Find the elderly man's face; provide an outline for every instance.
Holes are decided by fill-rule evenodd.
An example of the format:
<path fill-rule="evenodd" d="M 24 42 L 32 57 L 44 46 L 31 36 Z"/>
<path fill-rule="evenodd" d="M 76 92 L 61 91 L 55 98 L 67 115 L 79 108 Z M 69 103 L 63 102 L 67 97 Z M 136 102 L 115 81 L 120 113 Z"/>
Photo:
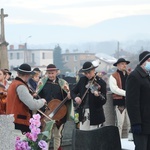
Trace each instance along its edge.
<path fill-rule="evenodd" d="M 58 71 L 56 70 L 52 70 L 54 71 L 47 71 L 47 75 L 49 79 L 53 81 L 54 80 L 55 80 L 58 73 Z"/>
<path fill-rule="evenodd" d="M 123 71 L 127 70 L 127 63 L 125 62 L 121 62 L 117 64 L 117 68 L 121 71 Z"/>

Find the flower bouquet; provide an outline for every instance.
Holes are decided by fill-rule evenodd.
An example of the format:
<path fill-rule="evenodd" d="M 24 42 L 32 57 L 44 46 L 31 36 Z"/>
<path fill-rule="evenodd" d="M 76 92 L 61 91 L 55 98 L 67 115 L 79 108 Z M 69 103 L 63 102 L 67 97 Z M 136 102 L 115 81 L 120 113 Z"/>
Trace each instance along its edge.
<path fill-rule="evenodd" d="M 41 116 L 39 114 L 35 114 L 34 113 L 33 118 L 31 118 L 29 122 L 30 122 L 30 126 L 29 127 L 31 131 L 32 132 L 29 132 L 25 134 L 26 138 L 24 139 L 22 139 L 19 137 L 16 138 L 15 149 L 16 150 L 48 150 L 48 146 L 47 142 L 50 140 L 51 136 L 51 132 L 53 125 L 55 121 L 54 120 L 46 122 L 46 126 L 44 131 L 42 133 L 40 128 L 41 124 L 40 120 Z"/>

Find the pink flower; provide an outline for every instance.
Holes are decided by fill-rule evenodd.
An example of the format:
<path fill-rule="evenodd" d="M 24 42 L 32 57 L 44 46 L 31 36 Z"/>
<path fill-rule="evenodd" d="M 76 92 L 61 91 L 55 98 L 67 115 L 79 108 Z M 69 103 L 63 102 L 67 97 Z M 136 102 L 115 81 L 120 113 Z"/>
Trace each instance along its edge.
<path fill-rule="evenodd" d="M 38 143 L 38 146 L 43 150 L 48 150 L 48 145 L 44 140 L 40 140 Z"/>
<path fill-rule="evenodd" d="M 16 139 L 18 142 L 21 138 L 20 137 L 16 137 Z"/>
<path fill-rule="evenodd" d="M 41 131 L 40 128 L 32 128 L 31 133 L 36 134 L 38 135 Z"/>
<path fill-rule="evenodd" d="M 36 117 L 35 115 L 33 115 L 34 118 L 31 118 L 29 121 L 30 122 L 30 127 L 32 125 L 32 126 L 40 127 L 41 126 L 40 117 L 38 116 Z M 37 114 L 38 115 L 38 114 Z"/>
<path fill-rule="evenodd" d="M 38 134 L 30 133 L 26 133 L 26 137 L 30 140 L 35 142 L 37 140 L 38 136 Z"/>
<path fill-rule="evenodd" d="M 22 140 L 21 141 L 20 137 L 17 137 L 16 140 L 15 147 L 16 149 L 14 150 L 33 150 L 37 149 L 37 147 L 41 149 L 42 150 L 48 150 L 48 146 L 46 142 L 47 141 L 41 140 L 39 141 L 38 137 L 40 137 L 39 134 L 41 133 L 41 129 L 39 128 L 41 124 L 40 120 L 41 116 L 38 114 L 32 116 L 34 117 L 29 120 L 30 124 L 29 129 L 30 127 L 31 132 L 27 132 L 26 134 L 26 138 L 28 139 Z"/>
<path fill-rule="evenodd" d="M 34 114 L 33 117 L 33 119 L 38 120 L 40 121 L 41 117 L 39 114 Z"/>
<path fill-rule="evenodd" d="M 19 140 L 18 139 L 15 145 L 15 150 L 31 150 L 31 148 L 28 144 L 28 142 Z"/>
<path fill-rule="evenodd" d="M 26 133 L 26 137 L 30 140 L 32 140 L 32 136 L 31 133 L 27 132 L 29 133 Z"/>
<path fill-rule="evenodd" d="M 36 126 L 32 124 L 30 124 L 29 129 L 32 130 L 34 128 L 36 128 Z"/>
<path fill-rule="evenodd" d="M 32 140 L 33 141 L 35 142 L 37 140 L 38 136 L 37 134 L 31 134 Z"/>

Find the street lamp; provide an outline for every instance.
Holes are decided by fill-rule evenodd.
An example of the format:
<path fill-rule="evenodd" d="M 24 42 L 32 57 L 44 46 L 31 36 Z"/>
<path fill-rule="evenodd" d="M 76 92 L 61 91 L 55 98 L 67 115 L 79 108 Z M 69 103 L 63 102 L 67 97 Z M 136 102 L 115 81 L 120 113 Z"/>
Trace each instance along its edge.
<path fill-rule="evenodd" d="M 26 38 L 25 47 L 27 50 L 27 40 L 32 37 L 31 35 Z"/>

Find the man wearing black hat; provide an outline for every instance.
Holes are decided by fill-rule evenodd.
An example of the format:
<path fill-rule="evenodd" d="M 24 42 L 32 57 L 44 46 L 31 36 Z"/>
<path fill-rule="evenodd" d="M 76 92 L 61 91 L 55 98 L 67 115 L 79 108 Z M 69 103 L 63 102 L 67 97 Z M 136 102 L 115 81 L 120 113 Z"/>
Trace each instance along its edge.
<path fill-rule="evenodd" d="M 127 134 L 129 133 L 130 127 L 130 123 L 127 111 L 125 105 L 126 88 L 126 80 L 128 76 L 127 67 L 127 66 L 130 62 L 126 60 L 123 58 L 119 58 L 116 63 L 112 64 L 117 68 L 116 72 L 114 72 L 111 76 L 110 74 L 109 82 L 110 90 L 111 90 L 113 94 L 112 93 L 113 99 L 113 104 L 115 107 L 116 116 L 118 129 L 119 129 L 120 137 L 121 138 L 122 136 L 123 126 L 126 120 L 127 128 Z"/>
<path fill-rule="evenodd" d="M 150 150 L 150 52 L 148 51 L 143 51 L 139 56 L 139 63 L 135 69 L 131 72 L 127 80 L 126 87 L 126 104 L 130 120 L 131 124 L 131 130 L 133 134 L 133 137 L 135 146 L 135 150 Z"/>
<path fill-rule="evenodd" d="M 95 68 L 99 66 L 93 66 L 95 65 L 90 62 L 85 62 L 81 70 L 84 74 L 84 76 L 80 78 L 76 86 L 72 89 L 71 94 L 71 96 L 77 106 L 76 105 L 76 110 L 79 114 L 79 120 L 80 124 L 79 126 L 80 130 L 90 130 L 95 129 L 101 127 L 102 123 L 105 121 L 105 117 L 103 109 L 103 106 L 106 102 L 106 85 L 105 81 L 98 76 L 96 75 Z"/>
<path fill-rule="evenodd" d="M 39 109 L 44 106 L 44 105 L 46 102 L 46 100 L 42 98 L 43 99 L 34 99 L 30 92 L 27 82 L 29 78 L 32 73 L 31 68 L 28 64 L 23 64 L 13 70 L 17 71 L 18 75 L 15 79 L 16 80 L 13 80 L 8 89 L 7 95 L 6 114 L 14 114 L 15 121 L 14 119 L 15 127 L 15 129 L 21 130 L 23 132 L 21 133 L 30 131 L 29 128 L 29 121 L 32 116 L 32 114 L 31 110 L 35 110 Z"/>
<path fill-rule="evenodd" d="M 42 78 L 41 79 L 38 84 L 37 90 L 36 90 L 40 97 L 45 98 L 48 104 L 49 107 L 49 105 L 51 106 L 53 105 L 57 107 L 53 108 L 54 109 L 59 108 L 56 106 L 60 106 L 57 104 L 57 100 L 60 100 L 60 102 L 66 99 L 67 100 L 65 104 L 63 105 L 67 106 L 67 104 L 70 104 L 70 92 L 68 83 L 64 80 L 60 78 L 57 77 L 59 68 L 58 70 L 54 64 L 49 64 L 47 67 L 46 72 L 46 76 Z M 67 112 L 60 120 L 56 120 L 56 122 L 53 127 L 52 132 L 54 139 L 53 145 L 54 149 L 55 150 L 61 150 L 60 144 L 61 146 L 62 131 L 65 123 L 67 119 L 67 113 L 69 113 L 69 111 L 67 111 Z M 60 112 L 55 113 L 58 115 L 59 113 Z M 45 111 L 44 109 L 43 111 Z M 50 116 L 51 118 L 51 115 Z M 55 118 L 54 119 L 55 121 Z"/>

